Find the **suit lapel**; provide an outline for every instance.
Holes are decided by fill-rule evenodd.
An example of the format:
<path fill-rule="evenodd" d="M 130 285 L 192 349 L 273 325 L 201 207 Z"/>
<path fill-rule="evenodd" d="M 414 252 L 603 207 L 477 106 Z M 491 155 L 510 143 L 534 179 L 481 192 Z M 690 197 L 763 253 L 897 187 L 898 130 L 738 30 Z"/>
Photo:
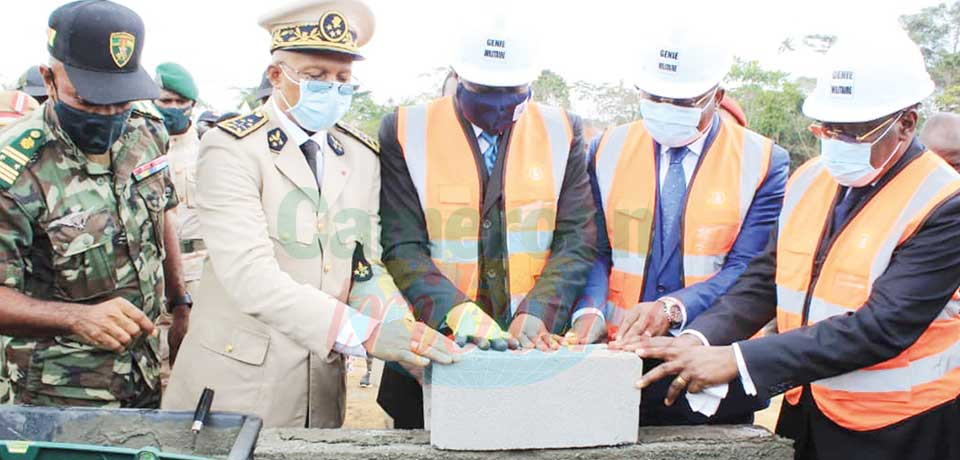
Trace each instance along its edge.
<path fill-rule="evenodd" d="M 306 191 L 312 191 L 315 197 L 318 190 L 317 184 L 299 146 L 292 141 L 286 143 L 279 153 L 274 158 L 275 165 L 279 171 L 300 189 Z"/>
<path fill-rule="evenodd" d="M 344 151 L 342 155 L 337 155 L 327 141 L 323 146 L 323 178 L 321 194 L 321 198 L 331 207 L 336 201 L 345 188 L 352 172 L 352 168 L 348 158 L 350 153 L 346 151 L 346 145 L 351 141 L 346 136 L 340 133 L 335 128 L 328 132 L 344 146 Z"/>

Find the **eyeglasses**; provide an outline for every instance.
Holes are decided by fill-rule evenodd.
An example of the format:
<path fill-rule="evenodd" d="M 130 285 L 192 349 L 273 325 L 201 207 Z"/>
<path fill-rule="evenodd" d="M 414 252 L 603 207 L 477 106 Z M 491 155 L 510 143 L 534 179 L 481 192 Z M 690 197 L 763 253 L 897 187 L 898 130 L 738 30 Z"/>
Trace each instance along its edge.
<path fill-rule="evenodd" d="M 293 82 L 298 84 L 302 81 L 306 83 L 306 87 L 311 91 L 322 93 L 327 92 L 335 88 L 341 95 L 348 96 L 355 94 L 359 90 L 360 84 L 353 76 L 350 83 L 333 82 L 324 80 L 319 77 L 304 74 L 284 63 L 278 63 L 285 76 Z M 288 70 L 298 77 L 297 81 L 285 72 Z"/>
<path fill-rule="evenodd" d="M 715 87 L 702 96 L 695 99 L 676 99 L 658 96 L 646 92 L 641 89 L 637 88 L 641 93 L 641 97 L 657 103 L 665 103 L 682 107 L 697 108 L 705 107 L 709 104 L 709 100 L 713 100 L 719 87 Z"/>
<path fill-rule="evenodd" d="M 848 143 L 874 143 L 885 136 L 896 122 L 901 118 L 904 112 L 902 111 L 889 117 L 878 124 L 873 125 L 873 122 L 857 123 L 829 124 L 825 124 L 821 122 L 815 122 L 809 126 L 810 132 L 815 136 L 822 139 L 833 139 Z"/>

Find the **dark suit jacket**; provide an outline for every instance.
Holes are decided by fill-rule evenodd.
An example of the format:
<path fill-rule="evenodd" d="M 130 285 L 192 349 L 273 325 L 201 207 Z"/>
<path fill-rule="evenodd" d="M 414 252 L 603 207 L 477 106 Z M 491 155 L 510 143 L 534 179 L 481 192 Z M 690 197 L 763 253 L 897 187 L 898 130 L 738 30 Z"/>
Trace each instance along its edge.
<path fill-rule="evenodd" d="M 725 345 L 738 341 L 748 370 L 760 397 L 765 398 L 781 393 L 792 387 L 870 366 L 893 358 L 914 343 L 941 311 L 960 283 L 960 196 L 954 195 L 933 211 L 914 236 L 897 248 L 887 269 L 876 281 L 865 306 L 848 315 L 834 317 L 811 326 L 781 334 L 745 341 L 776 315 L 777 296 L 774 281 L 777 258 L 775 229 L 764 254 L 754 259 L 733 287 L 709 310 L 698 317 L 688 328 L 701 332 L 712 345 Z M 909 150 L 854 208 L 851 217 L 892 177 L 923 152 L 923 146 L 915 140 Z M 887 458 L 876 442 L 864 442 L 863 448 Z M 825 238 L 817 254 L 818 261 L 824 257 L 830 238 Z M 823 417 L 814 404 L 806 414 L 813 418 Z M 959 405 L 952 402 L 943 408 L 956 413 Z M 908 433 L 902 440 L 917 439 L 929 439 Z M 921 431 L 931 432 L 937 428 L 926 424 Z M 831 448 L 831 442 L 819 446 L 825 451 Z M 791 424 L 805 429 L 808 425 L 804 422 Z M 797 429 L 793 429 L 786 435 L 796 438 Z M 834 425 L 828 431 L 844 430 Z M 812 434 L 826 440 L 828 435 Z M 952 420 L 960 419 L 955 413 Z"/>
<path fill-rule="evenodd" d="M 470 299 L 439 272 L 431 258 L 425 219 L 397 137 L 397 114 L 387 115 L 381 125 L 381 216 L 383 260 L 399 288 L 414 307 L 417 318 L 438 329 L 442 328 L 450 308 L 467 300 L 474 300 L 506 330 L 514 315 L 510 314 L 506 275 L 503 206 L 503 171 L 512 129 L 500 136 L 498 144 L 499 156 L 488 180 L 473 127 L 456 108 L 460 124 L 474 154 L 477 171 L 450 171 L 449 174 L 481 174 L 483 189 L 480 243 L 480 281 L 477 299 Z M 595 209 L 587 173 L 581 122 L 578 117 L 568 114 L 573 130 L 573 138 L 558 205 L 558 212 L 549 261 L 532 290 L 518 308 L 516 314 L 528 313 L 541 318 L 554 333 L 561 333 L 569 323 L 571 309 L 584 286 L 596 254 Z M 423 427 L 422 400 L 419 384 L 398 367 L 388 364 L 385 369 L 377 401 L 394 420 L 396 428 L 413 429 Z"/>
<path fill-rule="evenodd" d="M 480 239 L 480 289 L 476 301 L 505 328 L 516 314 L 528 313 L 541 318 L 554 333 L 561 333 L 568 324 L 571 309 L 582 290 L 596 254 L 595 209 L 586 168 L 581 122 L 578 116 L 568 115 L 573 129 L 573 138 L 560 196 L 550 259 L 532 290 L 513 316 L 509 311 L 509 294 L 506 283 L 506 274 L 503 208 L 503 167 L 507 155 L 512 129 L 500 136 L 497 162 L 489 179 L 483 179 L 482 221 Z M 381 156 L 381 207 L 383 260 L 398 286 L 414 307 L 418 318 L 435 328 L 441 328 L 449 308 L 469 299 L 443 276 L 431 260 L 425 220 L 416 190 L 411 179 L 397 138 L 396 113 L 385 117 L 380 130 Z M 456 108 L 463 132 L 474 152 L 478 171 L 450 171 L 449 174 L 478 174 L 485 178 L 481 154 L 472 126 Z"/>

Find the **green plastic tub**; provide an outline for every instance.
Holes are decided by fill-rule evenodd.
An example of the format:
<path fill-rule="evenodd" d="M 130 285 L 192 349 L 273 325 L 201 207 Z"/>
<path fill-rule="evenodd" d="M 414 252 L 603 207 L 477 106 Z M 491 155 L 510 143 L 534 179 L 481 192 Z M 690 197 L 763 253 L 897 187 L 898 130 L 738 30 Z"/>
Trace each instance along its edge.
<path fill-rule="evenodd" d="M 190 460 L 209 459 L 232 460 L 251 460 L 263 421 L 257 416 L 227 413 L 212 413 L 207 417 L 203 430 L 195 438 L 190 429 L 193 413 L 152 410 L 117 409 L 55 408 L 6 405 L 0 407 L 0 460 L 114 460 Z"/>

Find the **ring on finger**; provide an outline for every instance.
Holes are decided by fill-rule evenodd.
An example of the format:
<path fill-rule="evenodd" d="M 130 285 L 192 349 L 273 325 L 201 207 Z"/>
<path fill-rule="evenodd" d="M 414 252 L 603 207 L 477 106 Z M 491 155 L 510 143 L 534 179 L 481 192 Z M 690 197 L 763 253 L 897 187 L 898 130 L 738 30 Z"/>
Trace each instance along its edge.
<path fill-rule="evenodd" d="M 682 387 L 684 388 L 688 386 L 689 382 L 681 376 L 677 376 L 674 381 L 676 383 Z"/>

